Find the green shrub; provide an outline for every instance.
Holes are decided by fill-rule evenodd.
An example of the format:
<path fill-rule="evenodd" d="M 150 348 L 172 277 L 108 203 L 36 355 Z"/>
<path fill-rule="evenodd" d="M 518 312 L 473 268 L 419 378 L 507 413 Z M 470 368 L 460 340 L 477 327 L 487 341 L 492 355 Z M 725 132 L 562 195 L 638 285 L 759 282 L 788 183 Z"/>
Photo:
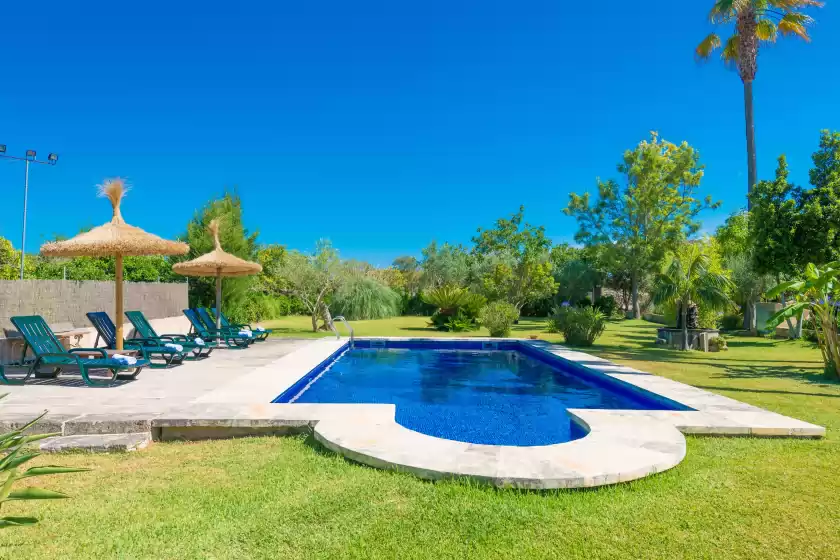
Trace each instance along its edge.
<path fill-rule="evenodd" d="M 591 300 L 588 296 L 580 299 L 575 303 L 575 306 L 579 308 L 590 307 L 593 305 L 593 304 Z"/>
<path fill-rule="evenodd" d="M 334 294 L 330 306 L 331 312 L 335 315 L 343 315 L 349 320 L 363 320 L 388 318 L 399 315 L 401 310 L 401 298 L 394 290 L 370 277 L 362 276 L 352 279 L 342 285 L 340 289 Z"/>
<path fill-rule="evenodd" d="M 480 310 L 478 318 L 481 325 L 488 329 L 491 337 L 506 337 L 510 335 L 512 326 L 519 317 L 519 313 L 515 306 L 509 303 L 501 301 L 497 301 L 486 305 Z"/>
<path fill-rule="evenodd" d="M 26 448 L 32 443 L 50 437 L 60 435 L 60 433 L 53 433 L 30 435 L 22 435 L 25 431 L 39 421 L 46 413 L 45 411 L 42 415 L 17 430 L 0 434 L 0 509 L 5 502 L 17 500 L 58 499 L 68 498 L 65 494 L 49 490 L 28 486 L 24 487 L 19 490 L 13 490 L 14 483 L 22 479 L 38 476 L 87 471 L 91 469 L 54 466 L 43 466 L 31 467 L 24 471 L 20 472 L 22 465 L 40 455 Z M 32 517 L 5 516 L 0 518 L 0 528 L 30 525 L 36 524 L 38 520 Z M 1 400 L 7 395 L 0 395 Z"/>
<path fill-rule="evenodd" d="M 732 313 L 733 314 L 725 314 L 720 318 L 719 325 L 722 330 L 728 331 L 732 331 L 739 330 L 743 328 L 743 318 L 741 315 Z"/>
<path fill-rule="evenodd" d="M 606 327 L 607 317 L 599 310 L 591 306 L 582 308 L 566 307 L 558 308 L 549 320 L 549 332 L 558 332 L 562 333 L 567 344 L 575 346 L 591 346 L 597 338 L 602 335 Z"/>
<path fill-rule="evenodd" d="M 241 321 L 247 323 L 252 323 L 277 318 L 288 314 L 286 302 L 277 297 L 272 296 L 256 292 L 249 292 L 238 311 L 235 315 L 237 321 Z M 223 309 L 226 315 L 228 315 L 227 311 Z"/>
<path fill-rule="evenodd" d="M 709 340 L 709 350 L 714 352 L 715 351 L 728 351 L 728 346 L 727 341 L 725 337 L 721 335 L 714 337 Z"/>
<path fill-rule="evenodd" d="M 479 312 L 486 302 L 486 298 L 480 295 L 471 293 L 467 289 L 449 285 L 428 290 L 422 294 L 422 299 L 426 304 L 436 307 L 437 311 L 432 315 L 430 325 L 439 330 L 457 332 L 476 330 L 478 325 L 476 320 Z"/>
<path fill-rule="evenodd" d="M 602 312 L 607 318 L 611 318 L 617 316 L 619 312 L 619 306 L 615 298 L 609 295 L 598 297 L 594 304 L 594 307 Z"/>
<path fill-rule="evenodd" d="M 468 316 L 464 311 L 459 311 L 456 315 L 450 316 L 445 324 L 445 330 L 452 332 L 464 332 L 477 330 L 478 326 L 475 319 Z"/>

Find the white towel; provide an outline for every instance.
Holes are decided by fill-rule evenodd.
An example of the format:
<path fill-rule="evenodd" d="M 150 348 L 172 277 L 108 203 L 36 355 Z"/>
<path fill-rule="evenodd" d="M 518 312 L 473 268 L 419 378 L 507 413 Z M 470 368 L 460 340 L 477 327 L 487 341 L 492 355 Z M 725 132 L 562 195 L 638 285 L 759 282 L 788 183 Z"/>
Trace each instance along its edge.
<path fill-rule="evenodd" d="M 137 359 L 135 357 L 126 355 L 118 354 L 113 354 L 110 358 L 114 361 L 126 365 L 134 365 L 137 363 Z"/>
<path fill-rule="evenodd" d="M 164 347 L 170 348 L 175 350 L 178 352 L 182 352 L 183 350 L 183 346 L 179 344 L 171 343 L 167 343 L 163 345 L 165 346 Z"/>
<path fill-rule="evenodd" d="M 205 345 L 205 341 L 201 338 L 199 337 L 197 337 L 193 339 L 194 343 L 200 346 L 204 346 Z"/>
<path fill-rule="evenodd" d="M 239 331 L 239 335 L 241 336 L 248 337 L 252 337 L 253 335 L 252 331 L 245 329 L 243 329 Z"/>
<path fill-rule="evenodd" d="M 255 330 L 259 332 L 263 332 L 266 330 L 262 327 L 260 326 L 256 326 L 258 327 L 255 327 Z"/>

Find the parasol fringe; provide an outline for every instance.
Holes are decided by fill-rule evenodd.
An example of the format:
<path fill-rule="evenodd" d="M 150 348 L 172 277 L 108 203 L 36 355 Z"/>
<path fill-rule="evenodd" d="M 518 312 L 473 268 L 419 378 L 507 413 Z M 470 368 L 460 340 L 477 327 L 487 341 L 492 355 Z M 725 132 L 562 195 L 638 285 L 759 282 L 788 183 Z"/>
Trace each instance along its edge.
<path fill-rule="evenodd" d="M 98 186 L 98 196 L 108 198 L 112 205 L 113 213 L 112 222 L 119 223 L 124 223 L 120 209 L 121 202 L 129 189 L 124 180 L 120 178 L 106 179 L 102 184 Z"/>

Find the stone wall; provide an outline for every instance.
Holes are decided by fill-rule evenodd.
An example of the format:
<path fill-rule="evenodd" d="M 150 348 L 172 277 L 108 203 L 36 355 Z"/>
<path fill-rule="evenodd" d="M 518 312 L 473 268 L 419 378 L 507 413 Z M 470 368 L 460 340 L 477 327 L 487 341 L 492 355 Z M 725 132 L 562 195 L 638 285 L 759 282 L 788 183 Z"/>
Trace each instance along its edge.
<path fill-rule="evenodd" d="M 9 318 L 18 315 L 41 315 L 54 330 L 86 329 L 87 333 L 77 341 L 79 346 L 89 347 L 94 345 L 96 335 L 85 314 L 91 311 L 106 311 L 114 321 L 115 287 L 113 282 L 98 281 L 25 280 L 21 281 L 0 281 L 0 363 L 8 363 L 20 357 L 11 340 L 4 340 L 6 330 L 15 330 Z M 124 288 L 124 310 L 141 310 L 159 333 L 186 333 L 190 327 L 182 312 L 188 305 L 187 283 L 125 283 Z M 123 316 L 126 338 L 134 335 L 130 324 Z"/>
<path fill-rule="evenodd" d="M 90 326 L 85 313 L 93 311 L 106 311 L 114 320 L 115 290 L 114 281 L 15 280 L 11 281 L 0 281 L 0 328 L 11 329 L 10 317 L 18 315 L 41 315 L 49 324 L 68 323 L 76 327 Z M 187 283 L 124 283 L 124 310 L 142 310 L 148 319 L 180 316 L 188 304 Z"/>

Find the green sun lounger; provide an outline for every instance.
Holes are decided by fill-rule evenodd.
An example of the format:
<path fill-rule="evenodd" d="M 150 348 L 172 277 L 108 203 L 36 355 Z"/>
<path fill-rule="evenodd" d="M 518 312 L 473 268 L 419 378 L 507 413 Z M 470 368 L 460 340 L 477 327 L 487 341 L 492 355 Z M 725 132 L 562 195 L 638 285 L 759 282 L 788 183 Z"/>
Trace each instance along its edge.
<path fill-rule="evenodd" d="M 209 332 L 214 332 L 217 330 L 216 323 L 216 318 L 210 314 L 208 308 L 195 308 L 194 310 L 201 322 Z M 245 327 L 237 325 L 234 326 L 230 325 L 221 325 L 220 332 L 225 332 L 233 336 L 241 337 L 247 340 L 249 345 L 256 342 L 256 337 L 250 329 L 247 330 L 252 333 L 250 336 L 243 334 Z"/>
<path fill-rule="evenodd" d="M 74 348 L 67 351 L 41 316 L 19 316 L 11 318 L 11 322 L 21 334 L 25 342 L 19 366 L 26 368 L 26 375 L 21 379 L 10 379 L 4 372 L 0 371 L 0 381 L 9 384 L 23 384 L 33 375 L 38 378 L 55 378 L 64 371 L 78 371 L 85 383 L 90 386 L 110 386 L 120 377 L 135 378 L 143 368 L 149 365 L 148 360 L 138 358 L 133 365 L 109 357 L 104 349 Z M 90 370 L 109 370 L 112 375 L 110 379 L 103 381 L 91 378 L 89 374 Z M 84 358 L 79 355 L 80 351 L 88 354 L 94 352 L 102 354 L 100 358 Z M 26 354 L 28 349 L 32 349 L 33 357 L 27 360 Z"/>
<path fill-rule="evenodd" d="M 254 341 L 253 337 L 240 335 L 232 329 L 223 329 L 217 330 L 208 328 L 201 319 L 197 310 L 193 309 L 184 309 L 183 312 L 190 322 L 193 330 L 197 335 L 204 339 L 218 339 L 224 342 L 228 348 L 235 349 L 244 349 L 249 347 Z"/>
<path fill-rule="evenodd" d="M 257 342 L 265 341 L 273 331 L 270 329 L 264 329 L 260 330 L 251 328 L 250 324 L 236 324 L 230 323 L 223 313 L 219 313 L 215 308 L 211 308 L 210 310 L 214 316 L 218 316 L 222 327 L 228 327 L 237 329 L 241 329 L 243 328 L 253 332 L 256 343 Z"/>
<path fill-rule="evenodd" d="M 149 362 L 151 368 L 167 368 L 173 365 L 181 364 L 185 358 L 185 354 L 190 351 L 180 346 L 180 350 L 176 347 L 168 346 L 153 339 L 135 338 L 123 341 L 123 348 L 139 351 Z M 90 312 L 86 315 L 98 332 L 94 347 L 98 347 L 100 338 L 108 349 L 116 349 L 116 327 L 106 312 Z M 175 345 L 177 343 L 167 343 Z"/>
<path fill-rule="evenodd" d="M 208 357 L 214 349 L 218 347 L 215 341 L 208 339 L 203 340 L 194 336 L 190 336 L 182 334 L 168 334 L 158 335 L 152 326 L 141 311 L 128 311 L 124 313 L 141 339 L 157 341 L 161 345 L 168 343 L 174 343 L 183 346 L 185 351 L 190 351 L 186 359 L 196 359 Z"/>

